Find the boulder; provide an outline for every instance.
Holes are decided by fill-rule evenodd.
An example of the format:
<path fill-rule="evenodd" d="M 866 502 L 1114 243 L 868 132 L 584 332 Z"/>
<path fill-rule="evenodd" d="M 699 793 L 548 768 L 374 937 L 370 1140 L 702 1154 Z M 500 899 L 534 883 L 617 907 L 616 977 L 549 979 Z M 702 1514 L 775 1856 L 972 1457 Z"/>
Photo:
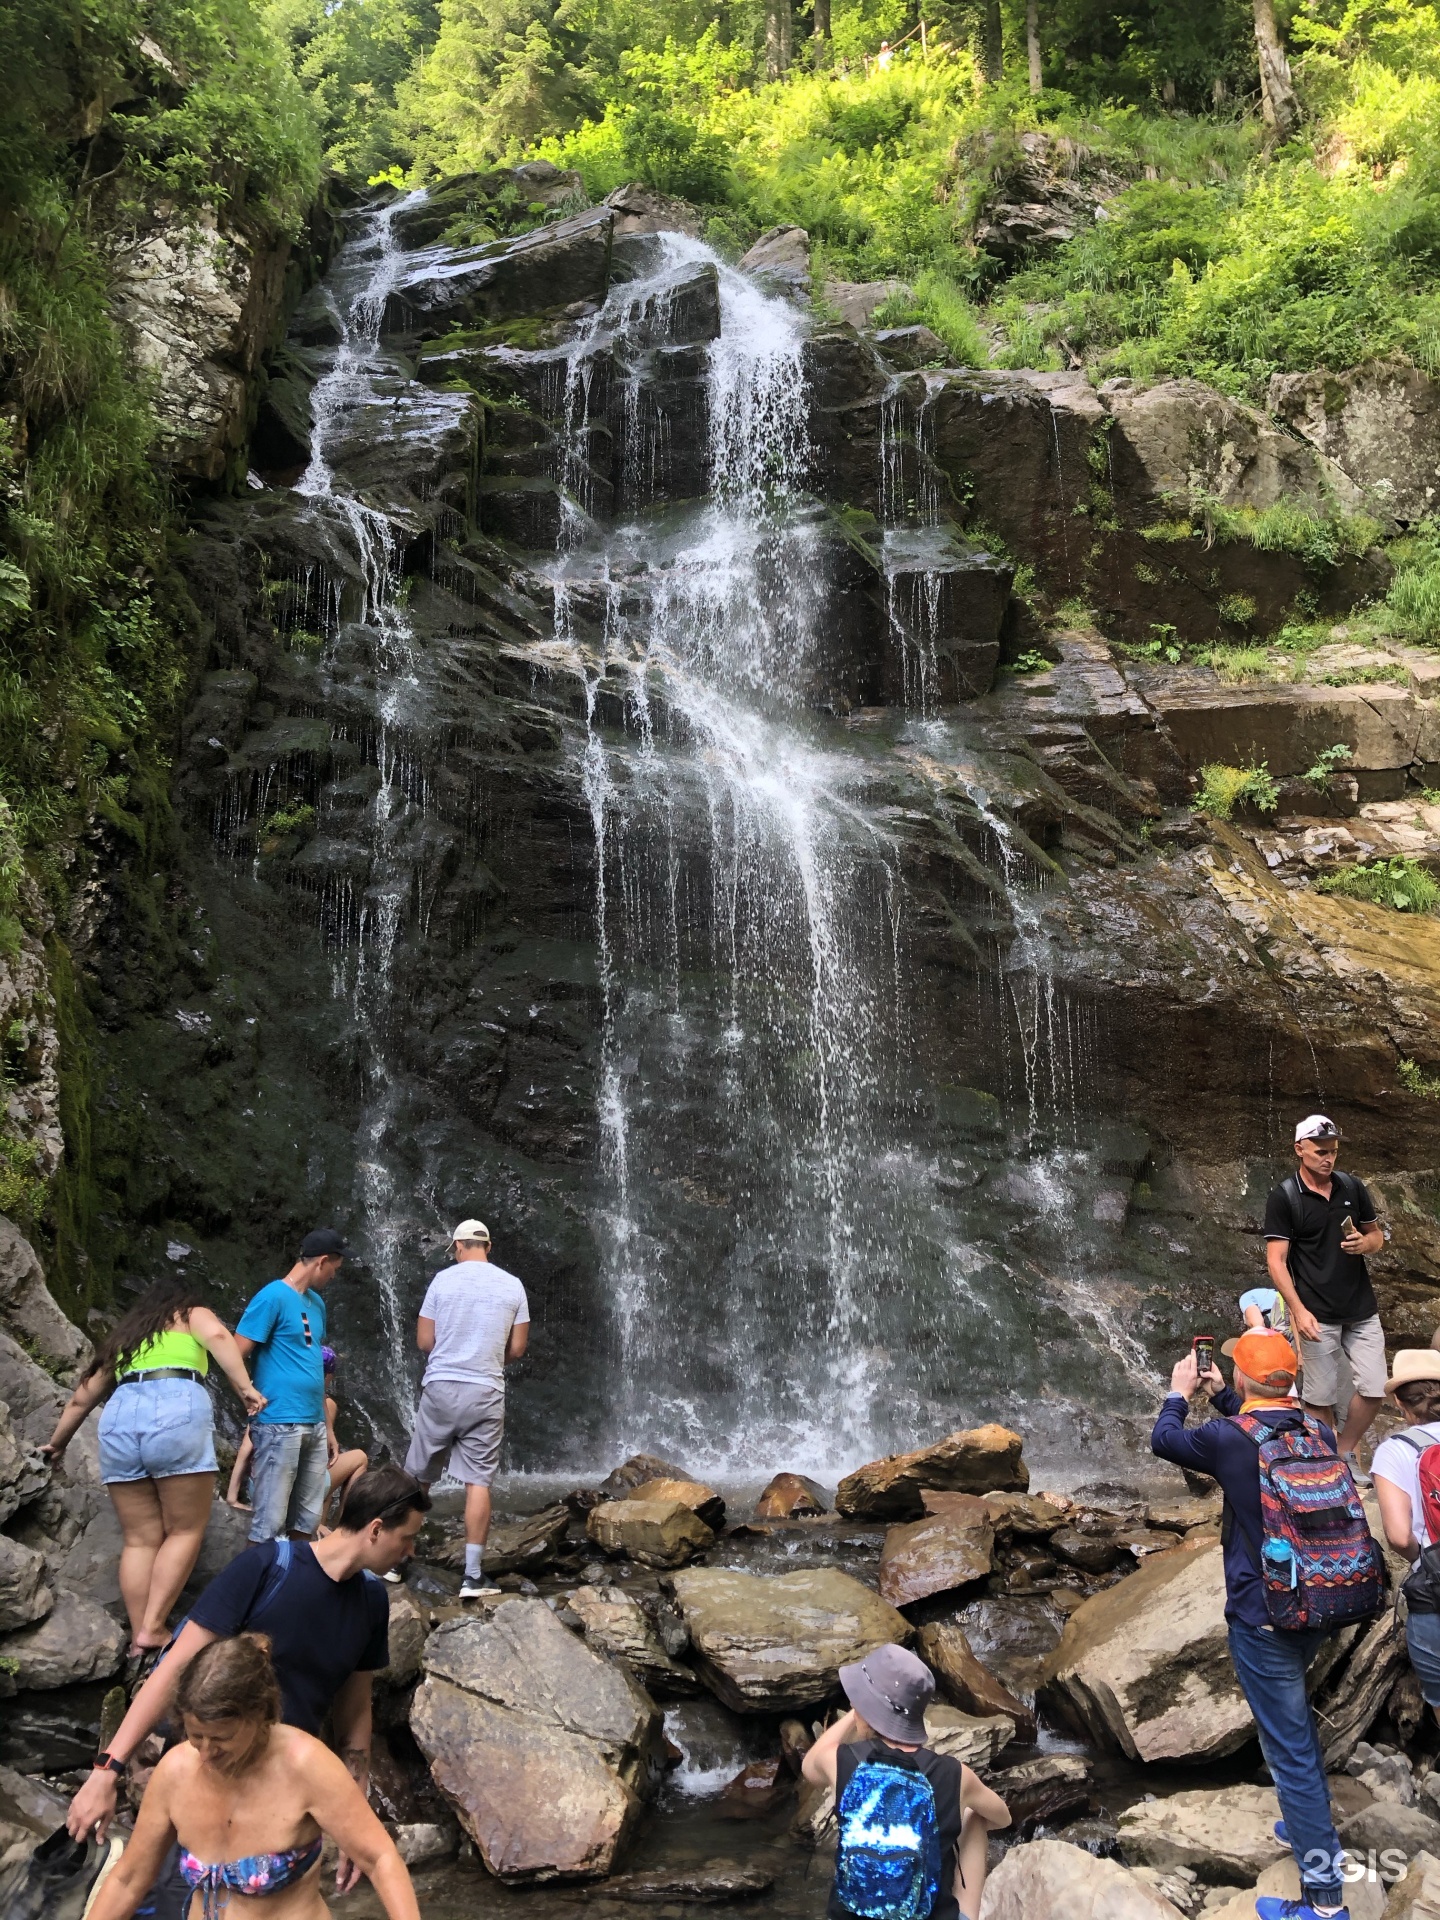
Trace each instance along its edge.
<path fill-rule="evenodd" d="M 1094 1532 L 1070 1526 L 1059 1528 L 1049 1539 L 1050 1551 L 1068 1564 L 1090 1573 L 1103 1573 L 1113 1568 L 1122 1557 L 1123 1547 L 1118 1537 L 1108 1532 Z"/>
<path fill-rule="evenodd" d="M 888 364 L 900 371 L 910 371 L 953 364 L 957 357 L 949 352 L 944 342 L 928 327 L 922 324 L 913 324 L 900 327 L 875 330 L 870 336 L 877 350 Z"/>
<path fill-rule="evenodd" d="M 696 1866 L 638 1872 L 613 1878 L 595 1890 L 596 1897 L 645 1904 L 689 1903 L 706 1904 L 753 1898 L 768 1891 L 774 1883 L 774 1875 L 759 1865 L 715 1857 Z"/>
<path fill-rule="evenodd" d="M 663 1478 L 645 1482 L 625 1495 L 627 1499 L 680 1503 L 686 1506 L 712 1531 L 718 1531 L 725 1520 L 725 1503 L 719 1494 L 705 1484 L 685 1479 Z"/>
<path fill-rule="evenodd" d="M 1025 1705 L 977 1659 L 961 1626 L 953 1621 L 934 1622 L 920 1628 L 916 1649 L 934 1672 L 939 1690 L 952 1704 L 969 1713 L 984 1716 L 1006 1714 L 1016 1722 L 1017 1737 L 1028 1744 L 1035 1740 L 1036 1724 L 1033 1710 Z"/>
<path fill-rule="evenodd" d="M 1343 1845 L 1362 1853 L 1373 1851 L 1378 1855 L 1394 1849 L 1406 1860 L 1421 1850 L 1440 1856 L 1440 1823 L 1426 1807 L 1405 1806 L 1395 1801 L 1375 1800 L 1368 1806 L 1342 1820 L 1336 1828 Z"/>
<path fill-rule="evenodd" d="M 532 1515 L 495 1522 L 486 1546 L 484 1565 L 487 1574 L 532 1573 L 543 1570 L 553 1562 L 570 1524 L 571 1516 L 568 1506 L 557 1504 Z M 464 1539 L 460 1537 L 437 1556 L 441 1564 L 462 1569 L 464 1558 Z"/>
<path fill-rule="evenodd" d="M 943 1703 L 931 1703 L 925 1714 L 926 1743 L 935 1751 L 977 1768 L 988 1770 L 1015 1737 L 1016 1723 L 1009 1715 L 973 1716 Z"/>
<path fill-rule="evenodd" d="M 439 1785 L 491 1873 L 518 1882 L 601 1877 L 609 1872 L 653 1782 L 660 1722 L 651 1700 L 623 1669 L 599 1657 L 539 1600 L 508 1599 L 485 1620 L 453 1620 L 440 1626 L 425 1645 L 423 1678 L 411 1709 L 411 1727 Z"/>
<path fill-rule="evenodd" d="M 43 1554 L 4 1535 L 0 1535 L 0 1633 L 9 1633 L 44 1618 L 53 1604 L 53 1594 L 45 1582 L 46 1563 Z"/>
<path fill-rule="evenodd" d="M 1102 206 L 1129 183 L 1071 139 L 1034 130 L 1001 142 L 995 134 L 980 137 L 980 152 L 968 158 L 976 179 L 986 181 L 976 214 L 974 244 L 1011 265 L 1064 243 L 1099 219 Z"/>
<path fill-rule="evenodd" d="M 46 1286 L 43 1268 L 32 1246 L 12 1220 L 0 1215 L 0 1322 L 6 1331 L 23 1341 L 31 1354 L 58 1368 L 69 1369 L 90 1358 L 91 1342 L 63 1313 Z"/>
<path fill-rule="evenodd" d="M 613 210 L 615 217 L 614 232 L 617 239 L 628 235 L 675 232 L 698 238 L 703 230 L 702 216 L 691 203 L 640 183 L 632 183 L 615 189 L 605 197 L 604 204 Z"/>
<path fill-rule="evenodd" d="M 674 1596 L 691 1637 L 701 1675 L 723 1703 L 738 1712 L 800 1713 L 825 1703 L 835 1691 L 839 1666 L 855 1662 L 881 1643 L 910 1641 L 912 1630 L 906 1619 L 855 1578 L 834 1568 L 816 1568 L 768 1578 L 714 1567 L 675 1575 Z"/>
<path fill-rule="evenodd" d="M 457 328 L 497 323 L 524 315 L 602 302 L 607 292 L 614 213 L 609 207 L 592 209 L 510 241 L 452 250 L 436 255 L 421 253 L 399 271 L 385 308 L 384 331 L 433 338 Z"/>
<path fill-rule="evenodd" d="M 665 1569 L 680 1567 L 713 1544 L 715 1535 L 685 1502 L 674 1499 L 645 1499 L 632 1494 L 621 1500 L 606 1502 L 592 1509 L 587 1518 L 587 1537 L 606 1552 L 625 1555 L 643 1565 Z"/>
<path fill-rule="evenodd" d="M 1064 1495 L 1002 1493 L 997 1491 L 985 1495 L 985 1502 L 998 1536 L 1008 1534 L 1024 1538 L 1046 1538 L 1065 1524 L 1074 1504 Z"/>
<path fill-rule="evenodd" d="M 684 274 L 636 300 L 616 324 L 625 348 L 631 351 L 705 344 L 720 337 L 721 313 L 718 271 L 712 262 L 698 262 Z"/>
<path fill-rule="evenodd" d="M 459 1834 L 455 1825 L 436 1822 L 395 1823 L 389 1830 L 403 1861 L 407 1867 L 416 1868 L 454 1857 L 458 1848 Z"/>
<path fill-rule="evenodd" d="M 653 1455 L 637 1453 L 612 1470 L 597 1490 L 602 1500 L 615 1500 L 649 1481 L 660 1480 L 689 1481 L 690 1477 L 684 1469 Z"/>
<path fill-rule="evenodd" d="M 675 1660 L 665 1649 L 649 1617 L 634 1598 L 618 1588 L 586 1585 L 571 1592 L 566 1605 L 580 1619 L 587 1644 L 603 1656 L 624 1661 L 653 1698 L 682 1697 L 700 1692 L 700 1684 L 692 1670 Z"/>
<path fill-rule="evenodd" d="M 1423 1851 L 1409 1861 L 1405 1878 L 1394 1885 L 1380 1920 L 1440 1920 L 1440 1859 L 1428 1851 Z"/>
<path fill-rule="evenodd" d="M 1177 379 L 1143 389 L 1124 379 L 1107 382 L 1099 391 L 1115 422 L 1112 441 L 1116 487 L 1182 505 L 1190 498 L 1210 499 L 1229 507 L 1263 510 L 1284 500 L 1326 514 L 1338 506 L 1352 510 L 1361 504 L 1360 492 L 1351 479 L 1312 446 L 1280 430 L 1262 412 L 1191 379 Z"/>
<path fill-rule="evenodd" d="M 876 310 L 892 298 L 901 295 L 909 297 L 912 291 L 909 283 L 895 278 L 858 283 L 827 279 L 824 284 L 824 299 L 838 312 L 840 319 L 858 331 L 863 331 L 871 326 Z"/>
<path fill-rule="evenodd" d="M 1060 1642 L 1043 1667 L 1040 1698 L 1093 1737 L 1142 1761 L 1203 1761 L 1233 1752 L 1254 1734 L 1253 1722 L 1231 1667 L 1224 1617 L 1224 1582 L 1220 1542 L 1213 1541 L 1193 1550 L 1181 1548 L 1151 1557 L 1129 1579 L 1088 1599 L 1068 1620 Z"/>
<path fill-rule="evenodd" d="M 389 1606 L 388 1637 L 389 1665 L 376 1675 L 376 1681 L 397 1689 L 407 1686 L 420 1674 L 424 1649 L 429 1631 L 427 1615 L 419 1599 L 404 1584 L 388 1586 Z"/>
<path fill-rule="evenodd" d="M 937 1514 L 889 1528 L 882 1549 L 878 1586 L 880 1596 L 898 1608 L 937 1593 L 950 1592 L 989 1577 L 993 1562 L 994 1532 L 983 1502 L 974 1496 L 958 1496 L 973 1503 L 974 1514 Z"/>
<path fill-rule="evenodd" d="M 920 1517 L 924 1510 L 921 1492 L 925 1488 L 983 1494 L 993 1489 L 1027 1491 L 1029 1475 L 1021 1457 L 1023 1441 L 1018 1434 L 993 1423 L 974 1429 L 957 1431 L 929 1447 L 887 1457 L 857 1469 L 842 1481 L 836 1495 L 836 1509 L 847 1518 L 907 1520 Z"/>
<path fill-rule="evenodd" d="M 1341 468 L 1363 494 L 1373 511 L 1406 525 L 1434 512 L 1440 493 L 1440 386 L 1427 374 L 1401 358 L 1371 362 L 1341 373 L 1323 371 L 1272 375 L 1267 396 L 1268 412 Z"/>
<path fill-rule="evenodd" d="M 1012 1847 L 987 1879 L 978 1920 L 1111 1920 L 1183 1920 L 1179 1910 L 1113 1860 L 1097 1858 L 1080 1847 L 1058 1840 L 1038 1840 Z"/>
<path fill-rule="evenodd" d="M 751 1761 L 723 1787 L 716 1810 L 722 1817 L 745 1818 L 770 1813 L 789 1792 L 794 1779 L 780 1755 Z"/>
<path fill-rule="evenodd" d="M 739 261 L 740 270 L 753 275 L 772 290 L 792 296 L 808 292 L 810 281 L 810 247 L 808 232 L 799 226 L 777 226 L 764 232 Z"/>
<path fill-rule="evenodd" d="M 784 1519 L 817 1516 L 829 1511 L 829 1499 L 825 1490 L 818 1482 L 798 1474 L 783 1472 L 775 1474 L 763 1490 L 757 1502 L 754 1515 L 756 1519 Z"/>
<path fill-rule="evenodd" d="M 109 1678 L 121 1667 L 127 1635 L 95 1602 L 62 1590 L 43 1620 L 0 1638 L 0 1698 L 31 1690 L 45 1690 Z"/>
<path fill-rule="evenodd" d="M 990 1782 L 1010 1809 L 1013 1827 L 1018 1834 L 1042 1824 L 1054 1824 L 1061 1818 L 1084 1812 L 1091 1806 L 1091 1763 L 1078 1755 L 1050 1754 L 991 1774 Z M 1033 1743 L 1034 1733 L 1016 1733 L 1026 1744 Z"/>
<path fill-rule="evenodd" d="M 1219 1884 L 1250 1881 L 1288 1852 L 1272 1831 L 1281 1813 L 1273 1788 L 1240 1785 L 1216 1791 L 1188 1791 L 1136 1803 L 1119 1816 L 1120 1843 L 1127 1859 L 1159 1868 L 1190 1866 L 1202 1881 Z"/>
<path fill-rule="evenodd" d="M 38 1496 L 50 1482 L 51 1472 L 48 1460 L 34 1454 L 12 1427 L 8 1407 L 0 1400 L 0 1525 L 9 1520 L 18 1509 Z"/>

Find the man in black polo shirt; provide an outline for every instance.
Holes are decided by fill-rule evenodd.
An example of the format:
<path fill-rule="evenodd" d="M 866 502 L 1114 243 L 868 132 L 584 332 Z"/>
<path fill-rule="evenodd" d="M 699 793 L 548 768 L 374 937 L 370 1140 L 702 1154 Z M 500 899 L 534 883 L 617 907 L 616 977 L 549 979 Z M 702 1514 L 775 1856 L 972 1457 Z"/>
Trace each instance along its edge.
<path fill-rule="evenodd" d="M 1264 1225 L 1270 1281 L 1290 1305 L 1291 1325 L 1299 1340 L 1305 1406 L 1339 1433 L 1339 1448 L 1354 1469 L 1354 1449 L 1374 1418 L 1386 1389 L 1385 1339 L 1364 1256 L 1379 1251 L 1385 1242 L 1371 1197 L 1360 1179 L 1335 1171 L 1340 1134 L 1329 1117 L 1315 1113 L 1300 1122 L 1294 1135 L 1298 1169 L 1268 1195 Z M 1335 1419 L 1340 1351 L 1348 1359 L 1354 1390 L 1342 1429 Z"/>

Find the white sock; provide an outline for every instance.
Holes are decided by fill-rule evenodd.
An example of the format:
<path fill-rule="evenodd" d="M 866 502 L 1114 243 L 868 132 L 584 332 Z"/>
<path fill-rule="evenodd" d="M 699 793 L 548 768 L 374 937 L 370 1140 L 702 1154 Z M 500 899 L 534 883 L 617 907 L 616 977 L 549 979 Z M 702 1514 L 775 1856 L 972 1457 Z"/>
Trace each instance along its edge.
<path fill-rule="evenodd" d="M 467 1543 L 465 1549 L 465 1581 L 470 1582 L 479 1582 L 482 1576 L 482 1567 L 483 1545 Z"/>

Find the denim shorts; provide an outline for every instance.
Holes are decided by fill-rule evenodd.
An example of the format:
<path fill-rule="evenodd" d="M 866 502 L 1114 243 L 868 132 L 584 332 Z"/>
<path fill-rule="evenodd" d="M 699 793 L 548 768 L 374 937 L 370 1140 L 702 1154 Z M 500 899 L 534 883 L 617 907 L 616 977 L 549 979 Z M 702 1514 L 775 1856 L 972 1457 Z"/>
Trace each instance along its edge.
<path fill-rule="evenodd" d="M 208 1389 L 195 1380 L 168 1378 L 119 1384 L 104 1406 L 98 1425 L 99 1466 L 102 1480 L 106 1485 L 216 1471 L 213 1411 Z"/>
<path fill-rule="evenodd" d="M 1406 1621 L 1406 1640 L 1410 1660 L 1426 1704 L 1440 1710 L 1440 1613 L 1410 1611 Z"/>
<path fill-rule="evenodd" d="M 251 1470 L 252 1519 L 248 1538 L 253 1544 L 294 1533 L 314 1535 L 329 1491 L 327 1432 L 324 1424 L 254 1422 L 249 1430 L 254 1448 Z"/>

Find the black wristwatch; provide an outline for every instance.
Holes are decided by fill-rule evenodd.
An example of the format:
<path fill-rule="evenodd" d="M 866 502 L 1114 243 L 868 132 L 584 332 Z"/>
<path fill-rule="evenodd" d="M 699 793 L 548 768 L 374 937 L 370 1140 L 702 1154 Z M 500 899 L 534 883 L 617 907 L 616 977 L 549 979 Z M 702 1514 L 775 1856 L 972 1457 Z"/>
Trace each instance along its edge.
<path fill-rule="evenodd" d="M 108 1751 L 102 1751 L 97 1755 L 93 1765 L 94 1770 L 106 1770 L 118 1775 L 123 1775 L 126 1769 L 127 1762 L 118 1759 Z"/>

